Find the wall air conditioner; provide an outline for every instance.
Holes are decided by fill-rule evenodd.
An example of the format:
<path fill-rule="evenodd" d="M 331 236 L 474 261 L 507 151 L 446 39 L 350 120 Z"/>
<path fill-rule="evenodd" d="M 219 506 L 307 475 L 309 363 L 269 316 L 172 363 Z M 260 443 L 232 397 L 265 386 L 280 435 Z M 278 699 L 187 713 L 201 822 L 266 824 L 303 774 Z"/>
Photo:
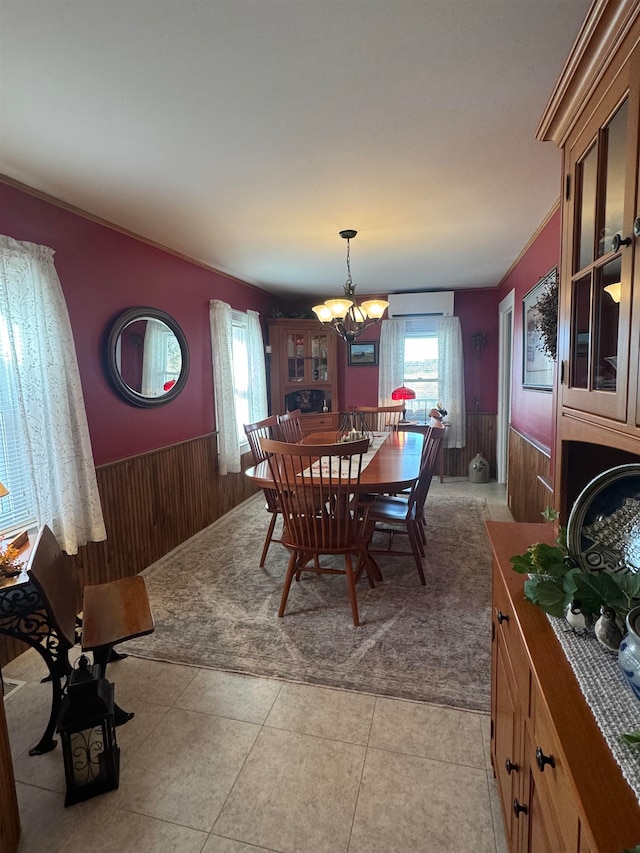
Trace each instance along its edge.
<path fill-rule="evenodd" d="M 454 315 L 454 291 L 442 291 L 440 292 L 418 292 L 394 294 L 389 294 L 387 298 L 389 302 L 388 317 L 409 318 L 448 315 Z"/>

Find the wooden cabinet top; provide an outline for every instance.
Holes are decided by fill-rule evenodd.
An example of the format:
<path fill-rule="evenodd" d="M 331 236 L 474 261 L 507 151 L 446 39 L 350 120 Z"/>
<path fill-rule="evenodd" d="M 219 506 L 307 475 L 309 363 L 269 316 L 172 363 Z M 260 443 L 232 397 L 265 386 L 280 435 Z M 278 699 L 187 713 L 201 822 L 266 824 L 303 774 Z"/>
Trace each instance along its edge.
<path fill-rule="evenodd" d="M 554 543 L 554 535 L 550 525 L 503 522 L 487 522 L 486 527 L 494 558 L 495 567 L 507 590 L 515 620 L 525 642 L 533 680 L 543 700 L 565 755 L 573 789 L 582 814 L 600 850 L 615 851 L 640 843 L 640 805 L 634 793 L 625 780 L 602 735 L 545 613 L 539 608 L 524 599 L 523 587 L 526 577 L 513 571 L 509 559 L 513 555 L 524 553 L 528 546 L 536 542 Z"/>

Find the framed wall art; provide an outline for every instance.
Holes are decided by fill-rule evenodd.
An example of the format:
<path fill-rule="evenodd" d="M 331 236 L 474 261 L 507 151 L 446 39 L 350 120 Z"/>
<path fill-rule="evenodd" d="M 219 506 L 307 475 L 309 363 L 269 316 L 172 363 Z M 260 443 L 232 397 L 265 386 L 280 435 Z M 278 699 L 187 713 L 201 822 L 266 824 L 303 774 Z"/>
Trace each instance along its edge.
<path fill-rule="evenodd" d="M 547 351 L 541 325 L 542 316 L 538 302 L 552 288 L 557 287 L 557 271 L 555 267 L 537 283 L 523 298 L 523 367 L 522 384 L 524 388 L 538 390 L 551 391 L 553 386 L 554 360 Z"/>
<path fill-rule="evenodd" d="M 378 342 L 374 341 L 355 341 L 348 344 L 348 366 L 378 366 Z"/>

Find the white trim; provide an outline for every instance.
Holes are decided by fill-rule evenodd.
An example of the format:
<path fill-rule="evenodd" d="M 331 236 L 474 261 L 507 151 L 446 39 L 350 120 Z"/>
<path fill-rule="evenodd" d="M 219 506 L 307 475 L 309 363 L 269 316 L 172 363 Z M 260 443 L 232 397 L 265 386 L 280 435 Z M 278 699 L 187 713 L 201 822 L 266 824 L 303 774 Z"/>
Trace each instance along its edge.
<path fill-rule="evenodd" d="M 497 482 L 506 484 L 508 471 L 508 432 L 510 420 L 511 404 L 512 374 L 513 335 L 515 300 L 515 290 L 511 290 L 499 304 L 499 354 L 497 440 Z"/>

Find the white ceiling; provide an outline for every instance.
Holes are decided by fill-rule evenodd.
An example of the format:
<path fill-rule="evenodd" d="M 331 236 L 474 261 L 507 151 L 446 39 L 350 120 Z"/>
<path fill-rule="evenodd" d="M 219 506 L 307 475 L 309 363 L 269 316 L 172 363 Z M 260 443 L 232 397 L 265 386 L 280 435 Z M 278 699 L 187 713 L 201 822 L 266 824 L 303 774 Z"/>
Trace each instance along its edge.
<path fill-rule="evenodd" d="M 495 287 L 558 199 L 560 188 L 560 153 L 553 144 L 535 141 L 536 127 L 589 6 L 586 0 L 166 0 L 0 0 L 0 171 L 10 177 L 172 249 L 273 292 L 287 295 L 338 295 L 345 278 L 345 245 L 337 231 L 351 227 L 359 232 L 351 247 L 351 267 L 360 294 L 408 290 Z"/>

